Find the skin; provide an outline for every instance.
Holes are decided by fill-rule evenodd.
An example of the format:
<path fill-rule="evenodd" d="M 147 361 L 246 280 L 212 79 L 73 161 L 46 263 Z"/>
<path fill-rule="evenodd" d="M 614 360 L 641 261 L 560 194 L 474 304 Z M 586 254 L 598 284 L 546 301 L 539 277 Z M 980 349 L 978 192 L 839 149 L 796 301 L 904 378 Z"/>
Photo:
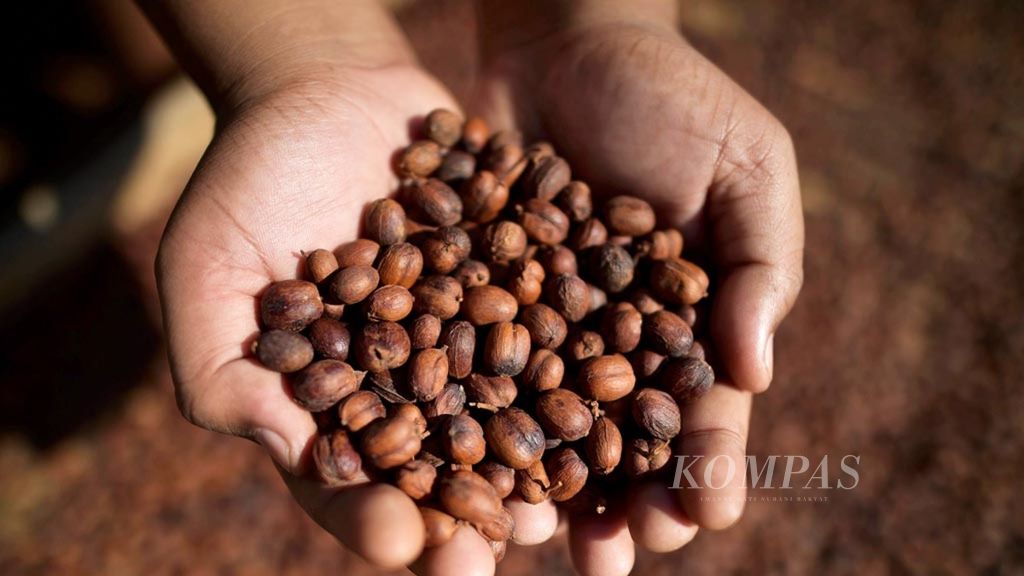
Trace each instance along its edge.
<path fill-rule="evenodd" d="M 488 546 L 475 532 L 463 528 L 448 545 L 422 554 L 423 527 L 413 502 L 392 486 L 323 487 L 309 475 L 309 446 L 317 431 L 311 416 L 292 402 L 283 378 L 262 368 L 248 355 L 248 344 L 258 331 L 254 303 L 268 282 L 296 276 L 299 250 L 336 246 L 356 236 L 358 223 L 350 215 L 398 186 L 390 165 L 393 153 L 409 141 L 411 120 L 436 107 L 460 109 L 448 92 L 420 68 L 393 21 L 375 2 L 298 2 L 223 0 L 215 4 L 168 0 L 142 3 L 218 111 L 218 131 L 168 223 L 156 265 L 176 395 L 184 417 L 203 428 L 254 439 L 267 449 L 299 504 L 343 544 L 382 569 L 410 565 L 418 574 L 491 574 L 495 566 Z M 772 336 L 794 301 L 802 281 L 803 226 L 792 142 L 778 121 L 675 33 L 673 2 L 633 2 L 624 13 L 619 2 L 525 3 L 509 14 L 500 2 L 482 2 L 483 26 L 494 28 L 484 47 L 478 95 L 471 108 L 497 127 L 518 126 L 531 136 L 551 138 L 579 176 L 601 192 L 630 192 L 650 200 L 667 224 L 683 228 L 690 249 L 705 251 L 718 274 L 710 334 L 726 371 L 707 395 L 686 408 L 676 453 L 728 457 L 743 465 L 752 395 L 769 387 L 772 371 Z M 638 545 L 661 553 L 681 548 L 693 538 L 698 528 L 725 529 L 741 516 L 744 491 L 740 475 L 722 489 L 678 490 L 646 484 L 634 491 L 622 513 L 568 519 L 572 558 L 581 574 L 627 574 Z M 522 545 L 544 542 L 556 532 L 558 516 L 550 503 L 533 506 L 517 501 L 510 504 Z M 693 466 L 692 475 L 703 479 L 703 467 Z"/>

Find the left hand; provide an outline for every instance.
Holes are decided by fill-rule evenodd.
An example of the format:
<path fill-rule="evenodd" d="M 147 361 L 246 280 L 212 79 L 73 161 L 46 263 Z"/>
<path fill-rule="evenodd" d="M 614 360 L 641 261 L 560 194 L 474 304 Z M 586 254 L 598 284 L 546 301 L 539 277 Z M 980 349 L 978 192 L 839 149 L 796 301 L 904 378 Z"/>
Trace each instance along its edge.
<path fill-rule="evenodd" d="M 689 470 L 702 482 L 707 463 L 719 454 L 734 461 L 736 474 L 723 488 L 671 491 L 664 485 L 644 485 L 631 495 L 627 511 L 619 517 L 573 519 L 570 526 L 572 553 L 577 568 L 584 574 L 626 574 L 633 567 L 634 543 L 653 551 L 666 552 L 685 546 L 700 527 L 720 530 L 738 521 L 745 503 L 745 454 L 752 394 L 766 390 L 773 376 L 773 335 L 795 300 L 802 284 L 803 222 L 794 150 L 788 133 L 768 111 L 693 48 L 669 24 L 616 22 L 567 28 L 493 55 L 484 71 L 475 110 L 498 128 L 520 128 L 531 138 L 548 138 L 571 165 L 577 178 L 590 183 L 597 194 L 632 193 L 653 203 L 664 225 L 682 228 L 690 251 L 696 247 L 707 256 L 717 280 L 710 322 L 713 345 L 724 371 L 709 394 L 684 409 L 684 426 L 675 453 L 705 458 Z M 718 486 L 727 469 L 721 460 L 709 479 Z"/>

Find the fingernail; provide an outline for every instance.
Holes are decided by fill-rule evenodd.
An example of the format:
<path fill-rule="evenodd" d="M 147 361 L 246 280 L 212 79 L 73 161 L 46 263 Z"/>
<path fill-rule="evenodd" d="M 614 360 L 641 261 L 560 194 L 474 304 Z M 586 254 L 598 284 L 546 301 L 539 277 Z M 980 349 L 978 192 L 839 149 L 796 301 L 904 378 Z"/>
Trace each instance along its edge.
<path fill-rule="evenodd" d="M 774 356 L 773 351 L 774 333 L 771 333 L 766 340 L 763 352 L 763 362 L 769 381 L 772 379 L 773 373 Z"/>
<path fill-rule="evenodd" d="M 291 451 L 288 445 L 280 435 L 270 430 L 264 428 L 260 428 L 255 431 L 254 436 L 255 440 L 266 449 L 275 462 L 280 466 L 290 471 L 293 467 L 291 460 Z"/>

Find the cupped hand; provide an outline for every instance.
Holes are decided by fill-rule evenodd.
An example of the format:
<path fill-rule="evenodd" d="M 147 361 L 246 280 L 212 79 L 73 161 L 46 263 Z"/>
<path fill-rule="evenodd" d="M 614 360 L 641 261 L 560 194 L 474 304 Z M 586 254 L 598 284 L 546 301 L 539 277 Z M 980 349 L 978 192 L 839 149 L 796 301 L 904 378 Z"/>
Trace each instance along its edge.
<path fill-rule="evenodd" d="M 381 568 L 406 566 L 421 554 L 425 530 L 414 502 L 390 485 L 358 486 L 341 490 L 325 488 L 309 470 L 309 449 L 317 430 L 311 415 L 294 403 L 282 377 L 255 362 L 248 348 L 258 330 L 257 297 L 270 282 L 297 277 L 301 251 L 324 247 L 333 248 L 356 237 L 364 203 L 388 194 L 398 187 L 392 168 L 393 154 L 409 142 L 410 121 L 437 107 L 458 108 L 446 90 L 416 66 L 403 64 L 368 68 L 340 69 L 331 74 L 295 80 L 225 111 L 217 133 L 176 208 L 162 240 L 157 266 L 166 333 L 179 406 L 187 419 L 204 428 L 253 439 L 267 449 L 295 497 L 309 515 L 351 549 Z M 473 533 L 432 552 L 419 564 L 422 572 L 454 574 L 453 561 L 465 575 L 494 572 L 493 556 L 487 544 Z M 530 513 L 516 516 L 526 530 L 532 524 Z M 544 526 L 544 510 L 532 513 Z"/>
<path fill-rule="evenodd" d="M 752 394 L 767 389 L 773 375 L 773 335 L 795 300 L 802 284 L 803 220 L 793 147 L 787 132 L 772 115 L 666 25 L 617 23 L 571 28 L 492 55 L 482 79 L 476 107 L 497 127 L 520 128 L 531 138 L 550 139 L 574 169 L 574 177 L 589 182 L 596 194 L 631 193 L 648 199 L 658 211 L 662 224 L 683 228 L 690 257 L 704 258 L 715 278 L 709 328 L 721 369 L 717 383 L 707 395 L 684 410 L 684 426 L 675 454 L 702 458 L 688 470 L 702 488 L 670 491 L 665 482 L 636 490 L 623 514 L 596 519 L 578 518 L 571 521 L 570 538 L 575 565 L 584 574 L 626 574 L 632 566 L 634 542 L 648 549 L 665 553 L 687 544 L 699 526 L 718 530 L 734 523 L 742 513 L 745 494 L 743 470 Z M 736 472 L 729 482 L 726 458 L 733 460 Z M 709 461 L 723 455 L 705 476 Z"/>

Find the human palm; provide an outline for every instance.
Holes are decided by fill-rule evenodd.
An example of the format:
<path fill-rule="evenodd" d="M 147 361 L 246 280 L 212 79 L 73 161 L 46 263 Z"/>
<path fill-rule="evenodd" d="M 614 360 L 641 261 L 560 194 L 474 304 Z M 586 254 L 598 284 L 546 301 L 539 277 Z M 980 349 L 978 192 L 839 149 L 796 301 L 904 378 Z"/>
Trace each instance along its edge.
<path fill-rule="evenodd" d="M 686 234 L 689 254 L 707 260 L 718 278 L 710 321 L 713 347 L 721 360 L 718 382 L 709 394 L 686 409 L 677 454 L 706 457 L 691 470 L 694 477 L 703 478 L 706 462 L 721 454 L 743 468 L 752 392 L 763 391 L 772 379 L 772 336 L 797 295 L 802 279 L 803 224 L 792 144 L 785 130 L 769 113 L 672 30 L 660 27 L 616 24 L 564 31 L 493 56 L 482 81 L 476 107 L 497 126 L 520 127 L 531 137 L 550 139 L 573 167 L 575 177 L 589 182 L 597 194 L 630 193 L 646 198 L 657 208 L 662 225 L 680 226 Z M 664 484 L 638 488 L 623 515 L 596 518 L 575 518 L 571 524 L 571 542 L 576 566 L 589 575 L 627 573 L 633 562 L 633 541 L 656 552 L 676 549 L 692 539 L 698 527 L 722 528 L 734 523 L 743 509 L 742 473 L 719 489 L 681 490 L 672 494 Z M 721 486 L 725 467 L 710 471 L 711 485 Z"/>
<path fill-rule="evenodd" d="M 355 237 L 364 203 L 393 191 L 397 184 L 391 166 L 392 155 L 409 141 L 410 120 L 436 107 L 456 108 L 449 94 L 432 78 L 414 66 L 401 66 L 339 72 L 336 77 L 299 82 L 247 103 L 227 115 L 168 224 L 157 265 L 166 331 L 179 404 L 185 417 L 202 427 L 255 439 L 268 449 L 294 495 L 312 517 L 360 554 L 380 566 L 401 566 L 414 560 L 423 544 L 423 528 L 415 504 L 396 489 L 386 486 L 360 487 L 341 492 L 326 489 L 304 476 L 309 461 L 308 448 L 317 430 L 311 415 L 293 403 L 281 376 L 259 366 L 245 348 L 259 329 L 254 305 L 261 290 L 272 281 L 295 277 L 302 250 L 336 246 Z"/>

